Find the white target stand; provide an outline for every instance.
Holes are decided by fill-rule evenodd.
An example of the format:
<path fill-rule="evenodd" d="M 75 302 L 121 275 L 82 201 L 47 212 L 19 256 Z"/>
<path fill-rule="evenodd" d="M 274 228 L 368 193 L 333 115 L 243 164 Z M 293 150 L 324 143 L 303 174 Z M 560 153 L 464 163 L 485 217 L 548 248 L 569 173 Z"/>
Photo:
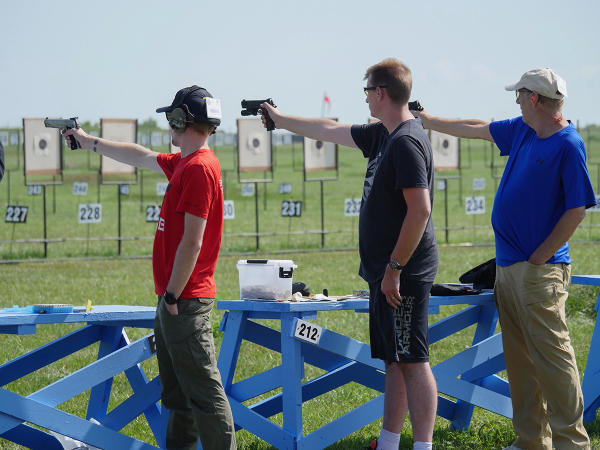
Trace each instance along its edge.
<path fill-rule="evenodd" d="M 47 246 L 47 216 L 46 185 L 53 185 L 53 211 L 56 212 L 56 198 L 55 185 L 63 185 L 63 151 L 61 135 L 59 129 L 45 127 L 43 119 L 23 118 L 23 125 L 24 180 L 27 187 L 40 186 L 35 189 L 28 189 L 31 195 L 41 194 L 43 198 L 43 206 L 44 258 L 48 257 Z M 51 181 L 48 176 L 52 176 Z M 32 182 L 32 177 L 36 178 Z"/>
<path fill-rule="evenodd" d="M 121 216 L 121 195 L 129 195 L 130 185 L 138 184 L 138 172 L 137 167 L 131 166 L 114 160 L 101 154 L 100 170 L 98 176 L 98 203 L 100 203 L 100 185 L 117 185 L 118 213 L 118 255 L 121 256 L 121 249 L 122 245 L 121 232 L 122 223 Z M 101 130 L 100 133 L 101 138 L 114 142 L 127 143 L 137 143 L 138 127 L 137 119 L 100 119 Z"/>
<path fill-rule="evenodd" d="M 255 118 L 239 118 L 237 121 L 237 127 L 238 183 L 254 183 L 256 243 L 256 251 L 260 249 L 259 234 L 258 186 L 258 183 L 264 183 L 264 201 L 266 210 L 266 183 L 273 183 L 273 158 L 272 133 L 268 132 L 264 126 L 261 119 Z M 249 173 L 260 173 L 261 171 L 264 178 L 257 178 L 248 176 Z"/>
<path fill-rule="evenodd" d="M 339 176 L 338 161 L 338 145 L 334 143 L 318 140 L 313 140 L 304 136 L 303 145 L 304 166 L 303 175 L 303 179 L 304 183 L 316 181 L 320 182 L 321 222 L 321 247 L 325 248 L 324 205 L 324 181 L 337 181 Z M 308 173 L 318 173 L 317 177 L 309 177 Z M 336 121 L 338 119 L 329 119 Z"/>
<path fill-rule="evenodd" d="M 431 143 L 434 163 L 434 171 L 440 171 L 457 170 L 459 175 L 452 175 L 441 177 L 436 177 L 436 179 L 454 180 L 458 180 L 459 185 L 458 196 L 458 202 L 462 205 L 462 182 L 461 153 L 460 138 L 432 130 L 426 130 Z M 446 191 L 448 186 L 446 182 Z"/>

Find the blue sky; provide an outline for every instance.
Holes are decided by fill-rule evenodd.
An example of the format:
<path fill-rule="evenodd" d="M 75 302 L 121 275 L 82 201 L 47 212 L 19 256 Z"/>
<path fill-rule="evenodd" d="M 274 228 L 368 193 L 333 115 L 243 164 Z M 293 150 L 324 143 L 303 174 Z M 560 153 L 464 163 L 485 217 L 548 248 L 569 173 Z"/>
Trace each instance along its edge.
<path fill-rule="evenodd" d="M 194 84 L 207 88 L 223 104 L 222 130 L 234 133 L 242 99 L 272 98 L 284 113 L 309 117 L 320 117 L 324 92 L 332 99 L 329 115 L 345 123 L 366 123 L 369 114 L 362 90 L 365 69 L 388 56 L 404 61 L 413 71 L 413 99 L 418 99 L 434 115 L 488 120 L 510 118 L 520 114 L 512 92 L 506 92 L 503 86 L 519 79 L 523 72 L 536 67 L 552 67 L 567 81 L 568 95 L 562 115 L 583 125 L 600 122 L 600 31 L 596 22 L 600 14 L 600 2 L 593 0 L 565 2 L 556 0 L 488 1 L 482 0 L 362 1 L 296 1 L 260 2 L 224 0 L 207 2 L 187 0 L 176 1 L 25 1 L 4 1 L 0 7 L 0 127 L 21 125 L 22 117 L 69 117 L 78 115 L 82 121 L 104 118 L 156 118 L 165 128 L 164 116 L 154 113 L 156 108 L 170 104 L 177 89 Z"/>

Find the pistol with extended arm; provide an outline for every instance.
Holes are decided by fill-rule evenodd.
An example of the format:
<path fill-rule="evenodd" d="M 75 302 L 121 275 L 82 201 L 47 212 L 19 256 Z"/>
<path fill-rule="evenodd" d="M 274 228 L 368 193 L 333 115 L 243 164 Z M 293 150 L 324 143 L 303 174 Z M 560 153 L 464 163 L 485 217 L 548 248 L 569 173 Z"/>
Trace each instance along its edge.
<path fill-rule="evenodd" d="M 263 103 L 268 103 L 275 108 L 276 106 L 271 98 L 264 100 L 242 100 L 241 105 L 244 110 L 240 111 L 242 116 L 256 115 L 261 114 L 265 116 L 267 124 L 267 130 L 271 131 L 275 129 L 275 125 L 273 121 L 270 117 L 267 110 L 264 110 L 259 106 Z"/>
<path fill-rule="evenodd" d="M 80 127 L 77 122 L 77 117 L 67 119 L 51 119 L 45 118 L 44 123 L 45 127 L 50 128 L 58 128 L 62 130 L 67 130 Z M 78 141 L 71 135 L 71 143 L 70 148 L 73 150 L 82 148 Z"/>

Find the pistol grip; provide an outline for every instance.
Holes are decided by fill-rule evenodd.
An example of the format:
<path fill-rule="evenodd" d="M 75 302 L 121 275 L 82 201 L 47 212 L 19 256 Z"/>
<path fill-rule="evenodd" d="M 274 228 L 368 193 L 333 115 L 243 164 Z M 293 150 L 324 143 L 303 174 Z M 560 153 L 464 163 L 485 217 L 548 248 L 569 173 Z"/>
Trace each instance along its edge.
<path fill-rule="evenodd" d="M 270 117 L 267 110 L 265 109 L 261 111 L 265 117 L 267 124 L 267 131 L 272 131 L 275 129 L 275 125 L 273 121 Z"/>
<path fill-rule="evenodd" d="M 79 142 L 75 139 L 74 135 L 71 135 L 70 137 L 71 141 L 70 146 L 71 150 L 75 150 L 80 149 L 82 148 Z M 66 128 L 68 130 L 72 128 Z"/>

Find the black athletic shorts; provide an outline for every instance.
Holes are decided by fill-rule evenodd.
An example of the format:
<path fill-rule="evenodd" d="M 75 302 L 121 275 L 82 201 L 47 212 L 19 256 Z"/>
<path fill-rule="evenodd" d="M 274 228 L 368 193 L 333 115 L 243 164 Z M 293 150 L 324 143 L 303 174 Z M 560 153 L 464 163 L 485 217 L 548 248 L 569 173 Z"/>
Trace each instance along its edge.
<path fill-rule="evenodd" d="M 402 298 L 401 304 L 395 311 L 387 302 L 385 296 L 381 291 L 381 281 L 369 284 L 370 289 L 369 316 L 371 356 L 388 362 L 429 362 L 428 341 L 428 308 L 430 291 L 433 283 L 407 279 L 401 279 L 400 293 Z"/>

